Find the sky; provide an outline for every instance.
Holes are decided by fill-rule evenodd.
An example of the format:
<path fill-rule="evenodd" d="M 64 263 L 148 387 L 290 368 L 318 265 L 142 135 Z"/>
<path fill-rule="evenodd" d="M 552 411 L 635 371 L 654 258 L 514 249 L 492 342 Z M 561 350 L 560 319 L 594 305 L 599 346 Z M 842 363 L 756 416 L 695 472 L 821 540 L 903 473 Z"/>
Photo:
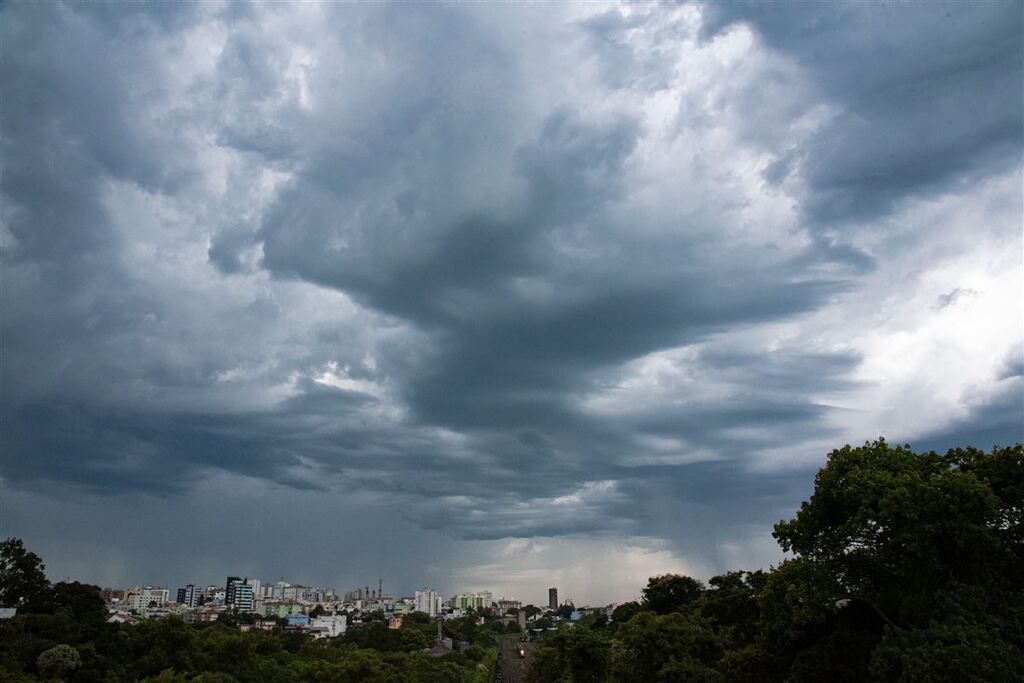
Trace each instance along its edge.
<path fill-rule="evenodd" d="M 921 450 L 1024 442 L 1024 207 L 1022 201 L 1024 6 L 1017 2 L 643 4 L 11 3 L 0 8 L 2 106 L 0 535 L 20 537 L 46 561 L 49 574 L 110 586 L 221 583 L 229 573 L 349 590 L 383 580 L 386 593 L 482 591 L 542 604 L 551 585 L 580 605 L 633 599 L 651 575 L 675 571 L 703 578 L 731 569 L 764 568 L 783 559 L 770 528 L 793 514 L 831 449 L 883 437 Z"/>

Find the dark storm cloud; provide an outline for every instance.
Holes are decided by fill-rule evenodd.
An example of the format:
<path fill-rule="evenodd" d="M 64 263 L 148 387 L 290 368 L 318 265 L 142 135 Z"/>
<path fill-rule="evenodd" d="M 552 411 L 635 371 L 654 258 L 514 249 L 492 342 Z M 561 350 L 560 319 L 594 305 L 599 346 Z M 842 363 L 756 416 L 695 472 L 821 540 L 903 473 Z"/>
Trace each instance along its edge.
<path fill-rule="evenodd" d="M 764 41 L 808 68 L 822 94 L 842 108 L 834 119 L 792 155 L 800 159 L 799 168 L 812 193 L 805 207 L 811 226 L 823 229 L 847 220 L 868 220 L 890 211 L 898 201 L 920 192 L 933 192 L 966 185 L 997 170 L 1018 166 L 1024 136 L 1020 120 L 1024 99 L 1020 85 L 1024 60 L 1023 7 L 1015 2 L 884 3 L 818 3 L 781 6 L 764 2 L 712 3 L 704 31 L 708 37 L 736 22 L 749 22 Z M 781 166 L 773 172 L 776 179 L 786 173 Z"/>
<path fill-rule="evenodd" d="M 559 20 L 573 36 L 565 53 L 554 50 L 544 13 L 450 5 L 232 5 L 226 6 L 6 5 L 3 10 L 4 256 L 3 346 L 5 479 L 17 487 L 185 497 L 208 477 L 224 472 L 302 491 L 360 494 L 396 502 L 400 516 L 458 538 L 558 535 L 644 534 L 703 544 L 775 520 L 805 492 L 809 472 L 754 473 L 751 454 L 833 437 L 835 408 L 819 396 L 855 390 L 859 353 L 840 346 L 751 332 L 765 325 L 796 324 L 849 294 L 879 258 L 846 241 L 835 224 L 885 215 L 902 200 L 1002 172 L 1020 159 L 1020 6 L 942 6 L 711 6 L 706 37 L 745 19 L 762 43 L 797 62 L 809 88 L 774 70 L 713 113 L 697 111 L 703 92 L 672 106 L 701 139 L 717 139 L 731 109 L 759 113 L 781 91 L 796 93 L 772 116 L 743 115 L 735 141 L 695 153 L 693 177 L 650 161 L 680 133 L 660 134 L 658 116 L 631 104 L 642 94 L 666 90 L 679 69 L 670 51 L 633 49 L 630 32 L 649 27 L 657 48 L 682 42 L 686 26 L 614 10 L 582 22 Z M 776 160 L 751 174 L 776 190 L 797 176 L 808 184 L 797 247 L 780 247 L 793 236 L 718 187 L 715 164 L 729 162 L 741 142 Z M 664 364 L 680 378 L 629 388 L 631 365 L 680 347 L 694 354 Z M 978 409 L 966 426 L 1013 435 L 1009 393 Z M 792 118 L 823 102 L 836 114 L 800 144 L 787 147 Z M 582 95 L 546 80 L 594 67 L 600 84 Z M 761 240 L 759 220 L 780 234 Z M 291 29 L 267 31 L 277 18 Z"/>

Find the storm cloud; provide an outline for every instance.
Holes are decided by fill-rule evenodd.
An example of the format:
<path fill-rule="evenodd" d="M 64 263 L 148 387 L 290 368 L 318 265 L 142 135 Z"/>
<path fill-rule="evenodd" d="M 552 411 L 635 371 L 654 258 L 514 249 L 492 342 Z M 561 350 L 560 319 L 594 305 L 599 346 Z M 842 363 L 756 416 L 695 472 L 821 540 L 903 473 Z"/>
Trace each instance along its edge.
<path fill-rule="evenodd" d="M 277 516 L 272 528 L 301 527 L 313 515 L 359 516 L 368 509 L 395 521 L 387 543 L 424 553 L 424 568 L 390 565 L 383 547 L 365 550 L 378 564 L 340 568 L 324 557 L 300 571 L 361 586 L 367 572 L 385 572 L 406 591 L 429 581 L 446 591 L 477 580 L 539 594 L 552 563 L 520 566 L 517 548 L 573 547 L 564 575 L 587 585 L 580 599 L 624 598 L 634 587 L 583 581 L 580 571 L 599 543 L 630 548 L 614 581 L 673 562 L 698 574 L 775 561 L 767 530 L 800 503 L 828 449 L 881 436 L 934 448 L 1022 440 L 1021 172 L 1024 36 L 1019 3 L 972 4 L 672 5 L 155 5 L 7 4 L 3 8 L 2 360 L 6 533 L 31 533 L 55 567 L 82 570 L 81 549 L 103 542 L 86 524 L 73 552 L 62 544 L 60 525 L 26 521 L 33 496 L 53 512 L 107 520 L 131 501 L 139 524 L 218 535 L 240 515 L 194 502 L 215 483 L 253 492 Z M 277 560 L 254 564 L 266 537 L 249 545 L 197 548 L 193 570 L 179 562 L 162 581 L 190 579 L 189 571 L 295 572 Z M 384 541 L 318 523 L 308 527 L 308 543 L 350 548 Z M 159 569 L 158 546 L 132 551 L 123 568 L 94 575 L 110 583 Z"/>

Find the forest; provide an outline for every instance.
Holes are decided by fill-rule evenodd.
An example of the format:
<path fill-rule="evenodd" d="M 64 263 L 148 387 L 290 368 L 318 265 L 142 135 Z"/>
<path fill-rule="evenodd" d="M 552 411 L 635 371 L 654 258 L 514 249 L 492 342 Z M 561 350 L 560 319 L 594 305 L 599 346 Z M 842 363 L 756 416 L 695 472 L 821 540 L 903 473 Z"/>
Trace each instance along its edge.
<path fill-rule="evenodd" d="M 680 574 L 650 577 L 639 601 L 619 605 L 609 617 L 601 610 L 547 632 L 533 660 L 528 679 L 533 683 L 736 681 L 1020 681 L 1024 673 L 1024 445 L 985 450 L 971 448 L 919 453 L 880 441 L 834 450 L 815 478 L 813 493 L 791 519 L 778 522 L 773 534 L 787 558 L 767 570 L 731 571 L 704 581 Z M 217 682 L 250 681 L 490 682 L 493 678 L 496 644 L 507 628 L 497 621 L 455 620 L 445 623 L 446 632 L 471 644 L 465 652 L 432 659 L 419 650 L 430 645 L 436 628 L 424 614 L 405 620 L 399 630 L 389 631 L 382 621 L 370 621 L 333 640 L 317 640 L 286 630 L 240 632 L 230 619 L 195 627 L 173 617 L 128 625 L 108 624 L 98 588 L 74 582 L 49 584 L 41 560 L 17 539 L 7 539 L 0 550 L 0 605 L 18 607 L 17 616 L 0 622 L 0 680 Z"/>

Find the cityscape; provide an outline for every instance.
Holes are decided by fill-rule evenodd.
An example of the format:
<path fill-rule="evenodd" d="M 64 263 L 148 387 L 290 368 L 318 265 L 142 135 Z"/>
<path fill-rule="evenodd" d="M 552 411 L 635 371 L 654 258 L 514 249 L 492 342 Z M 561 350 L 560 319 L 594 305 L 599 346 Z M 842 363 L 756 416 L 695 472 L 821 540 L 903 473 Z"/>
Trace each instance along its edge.
<path fill-rule="evenodd" d="M 1024 0 L 498 0 L 0 0 L 0 682 L 13 683 L 1020 683 L 1024 669 Z"/>
<path fill-rule="evenodd" d="M 284 627 L 306 633 L 316 638 L 331 638 L 344 634 L 348 627 L 361 625 L 365 616 L 383 618 L 390 629 L 401 629 L 403 617 L 416 611 L 438 621 L 473 617 L 482 621 L 488 617 L 516 626 L 524 632 L 537 623 L 549 628 L 560 623 L 578 621 L 583 615 L 604 612 L 609 618 L 618 605 L 613 603 L 602 607 L 574 606 L 571 599 L 560 603 L 557 586 L 548 590 L 547 602 L 540 607 L 511 598 L 493 596 L 489 590 L 469 591 L 446 597 L 428 588 L 415 591 L 412 596 L 399 597 L 384 593 L 382 578 L 374 588 L 367 586 L 343 592 L 327 587 L 313 587 L 293 584 L 283 580 L 268 582 L 248 577 L 229 576 L 223 585 L 187 585 L 176 590 L 151 586 L 136 586 L 126 589 L 103 588 L 100 592 L 109 613 L 107 622 L 122 624 L 174 616 L 189 624 L 215 623 L 227 616 L 239 619 L 238 628 L 242 630 Z M 450 639 L 441 639 L 440 644 L 453 648 Z"/>

